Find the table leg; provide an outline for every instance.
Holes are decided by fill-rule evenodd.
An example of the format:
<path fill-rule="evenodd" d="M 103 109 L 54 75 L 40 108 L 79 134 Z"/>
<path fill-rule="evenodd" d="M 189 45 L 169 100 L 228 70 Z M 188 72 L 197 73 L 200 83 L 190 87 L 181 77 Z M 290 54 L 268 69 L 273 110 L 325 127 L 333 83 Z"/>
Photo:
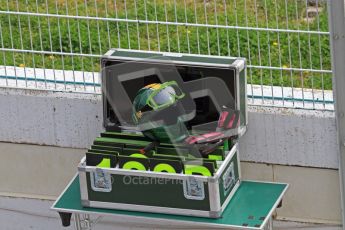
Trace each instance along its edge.
<path fill-rule="evenodd" d="M 70 226 L 71 219 L 72 213 L 60 212 L 58 212 L 63 226 L 66 227 Z"/>
<path fill-rule="evenodd" d="M 80 214 L 76 213 L 74 213 L 75 227 L 76 230 L 82 230 L 81 223 L 81 221 Z"/>
<path fill-rule="evenodd" d="M 273 222 L 272 215 L 268 220 L 265 226 L 264 225 L 264 230 L 273 230 Z"/>
<path fill-rule="evenodd" d="M 88 214 L 84 214 L 84 218 L 85 228 L 87 230 L 93 230 L 91 229 L 92 225 L 91 227 L 91 222 L 90 215 Z"/>
<path fill-rule="evenodd" d="M 273 230 L 273 220 L 272 215 L 269 219 L 268 224 L 268 228 L 269 230 Z"/>
<path fill-rule="evenodd" d="M 92 221 L 89 214 L 84 214 L 74 213 L 75 227 L 76 230 L 92 230 L 93 226 L 94 225 L 102 218 L 100 217 L 98 218 L 94 221 Z"/>

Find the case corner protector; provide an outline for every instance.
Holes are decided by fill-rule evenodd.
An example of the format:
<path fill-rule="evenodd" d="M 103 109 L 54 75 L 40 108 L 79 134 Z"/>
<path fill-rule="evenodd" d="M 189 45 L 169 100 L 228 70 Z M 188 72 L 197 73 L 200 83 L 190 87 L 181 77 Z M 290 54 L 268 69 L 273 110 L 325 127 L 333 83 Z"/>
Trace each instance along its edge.
<path fill-rule="evenodd" d="M 81 200 L 81 202 L 82 206 L 86 207 L 90 207 L 90 201 L 88 200 Z"/>
<path fill-rule="evenodd" d="M 220 218 L 222 216 L 222 212 L 220 211 L 210 211 L 209 214 L 210 217 L 213 218 Z"/>

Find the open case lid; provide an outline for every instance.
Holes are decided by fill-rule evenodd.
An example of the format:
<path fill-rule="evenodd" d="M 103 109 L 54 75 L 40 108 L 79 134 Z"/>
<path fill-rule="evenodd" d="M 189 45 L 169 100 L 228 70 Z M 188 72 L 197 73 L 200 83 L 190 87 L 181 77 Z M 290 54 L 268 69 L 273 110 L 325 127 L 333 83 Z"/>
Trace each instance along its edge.
<path fill-rule="evenodd" d="M 168 108 L 164 108 L 165 112 L 159 113 L 158 117 L 151 115 L 150 119 L 157 121 L 146 123 L 146 129 L 143 125 L 139 131 L 150 128 L 159 126 L 162 119 L 171 124 L 178 119 L 184 123 L 187 129 L 197 132 L 216 130 L 219 118 L 221 113 L 225 108 L 239 113 L 240 121 L 239 128 L 234 132 L 238 135 L 243 134 L 246 128 L 247 122 L 246 87 L 245 64 L 245 60 L 237 58 L 179 54 L 138 51 L 130 50 L 115 49 L 109 51 L 102 59 L 102 70 L 101 74 L 104 112 L 104 127 L 108 131 L 135 130 L 133 120 L 133 103 L 139 90 L 151 84 L 158 84 L 163 85 L 168 82 L 175 82 L 177 86 L 185 95 L 177 104 Z M 169 118 L 168 121 L 164 118 Z"/>

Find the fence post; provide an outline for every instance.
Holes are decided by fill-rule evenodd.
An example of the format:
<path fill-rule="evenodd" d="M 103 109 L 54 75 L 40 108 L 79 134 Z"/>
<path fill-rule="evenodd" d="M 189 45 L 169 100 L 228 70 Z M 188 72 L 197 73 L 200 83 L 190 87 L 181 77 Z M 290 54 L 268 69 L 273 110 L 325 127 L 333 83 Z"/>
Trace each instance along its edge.
<path fill-rule="evenodd" d="M 345 28 L 344 5 L 344 0 L 328 0 L 329 19 L 330 39 L 332 58 L 333 84 L 333 91 L 335 103 L 335 111 L 337 128 L 339 149 L 339 171 L 340 181 L 342 213 L 343 229 L 345 229 L 345 214 L 344 210 L 345 206 Z"/>

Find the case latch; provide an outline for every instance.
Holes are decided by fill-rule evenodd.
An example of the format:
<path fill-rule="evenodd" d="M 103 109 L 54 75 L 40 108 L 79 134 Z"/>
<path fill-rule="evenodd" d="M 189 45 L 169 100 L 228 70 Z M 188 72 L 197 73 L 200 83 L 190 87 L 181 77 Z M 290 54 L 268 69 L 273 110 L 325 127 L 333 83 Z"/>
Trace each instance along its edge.
<path fill-rule="evenodd" d="M 234 164 L 232 161 L 229 167 L 228 167 L 223 175 L 222 180 L 223 180 L 223 184 L 224 192 L 227 193 L 228 193 L 235 183 L 236 180 L 234 170 Z"/>
<path fill-rule="evenodd" d="M 196 178 L 192 177 L 188 177 L 185 181 L 184 179 L 183 185 L 184 195 L 186 199 L 195 200 L 203 200 L 205 197 L 204 185 L 203 181 L 197 180 Z"/>
<path fill-rule="evenodd" d="M 91 186 L 92 190 L 99 192 L 109 192 L 112 190 L 112 186 L 111 175 L 102 169 L 100 168 L 96 168 L 96 169 L 94 172 L 90 173 L 91 181 Z"/>

